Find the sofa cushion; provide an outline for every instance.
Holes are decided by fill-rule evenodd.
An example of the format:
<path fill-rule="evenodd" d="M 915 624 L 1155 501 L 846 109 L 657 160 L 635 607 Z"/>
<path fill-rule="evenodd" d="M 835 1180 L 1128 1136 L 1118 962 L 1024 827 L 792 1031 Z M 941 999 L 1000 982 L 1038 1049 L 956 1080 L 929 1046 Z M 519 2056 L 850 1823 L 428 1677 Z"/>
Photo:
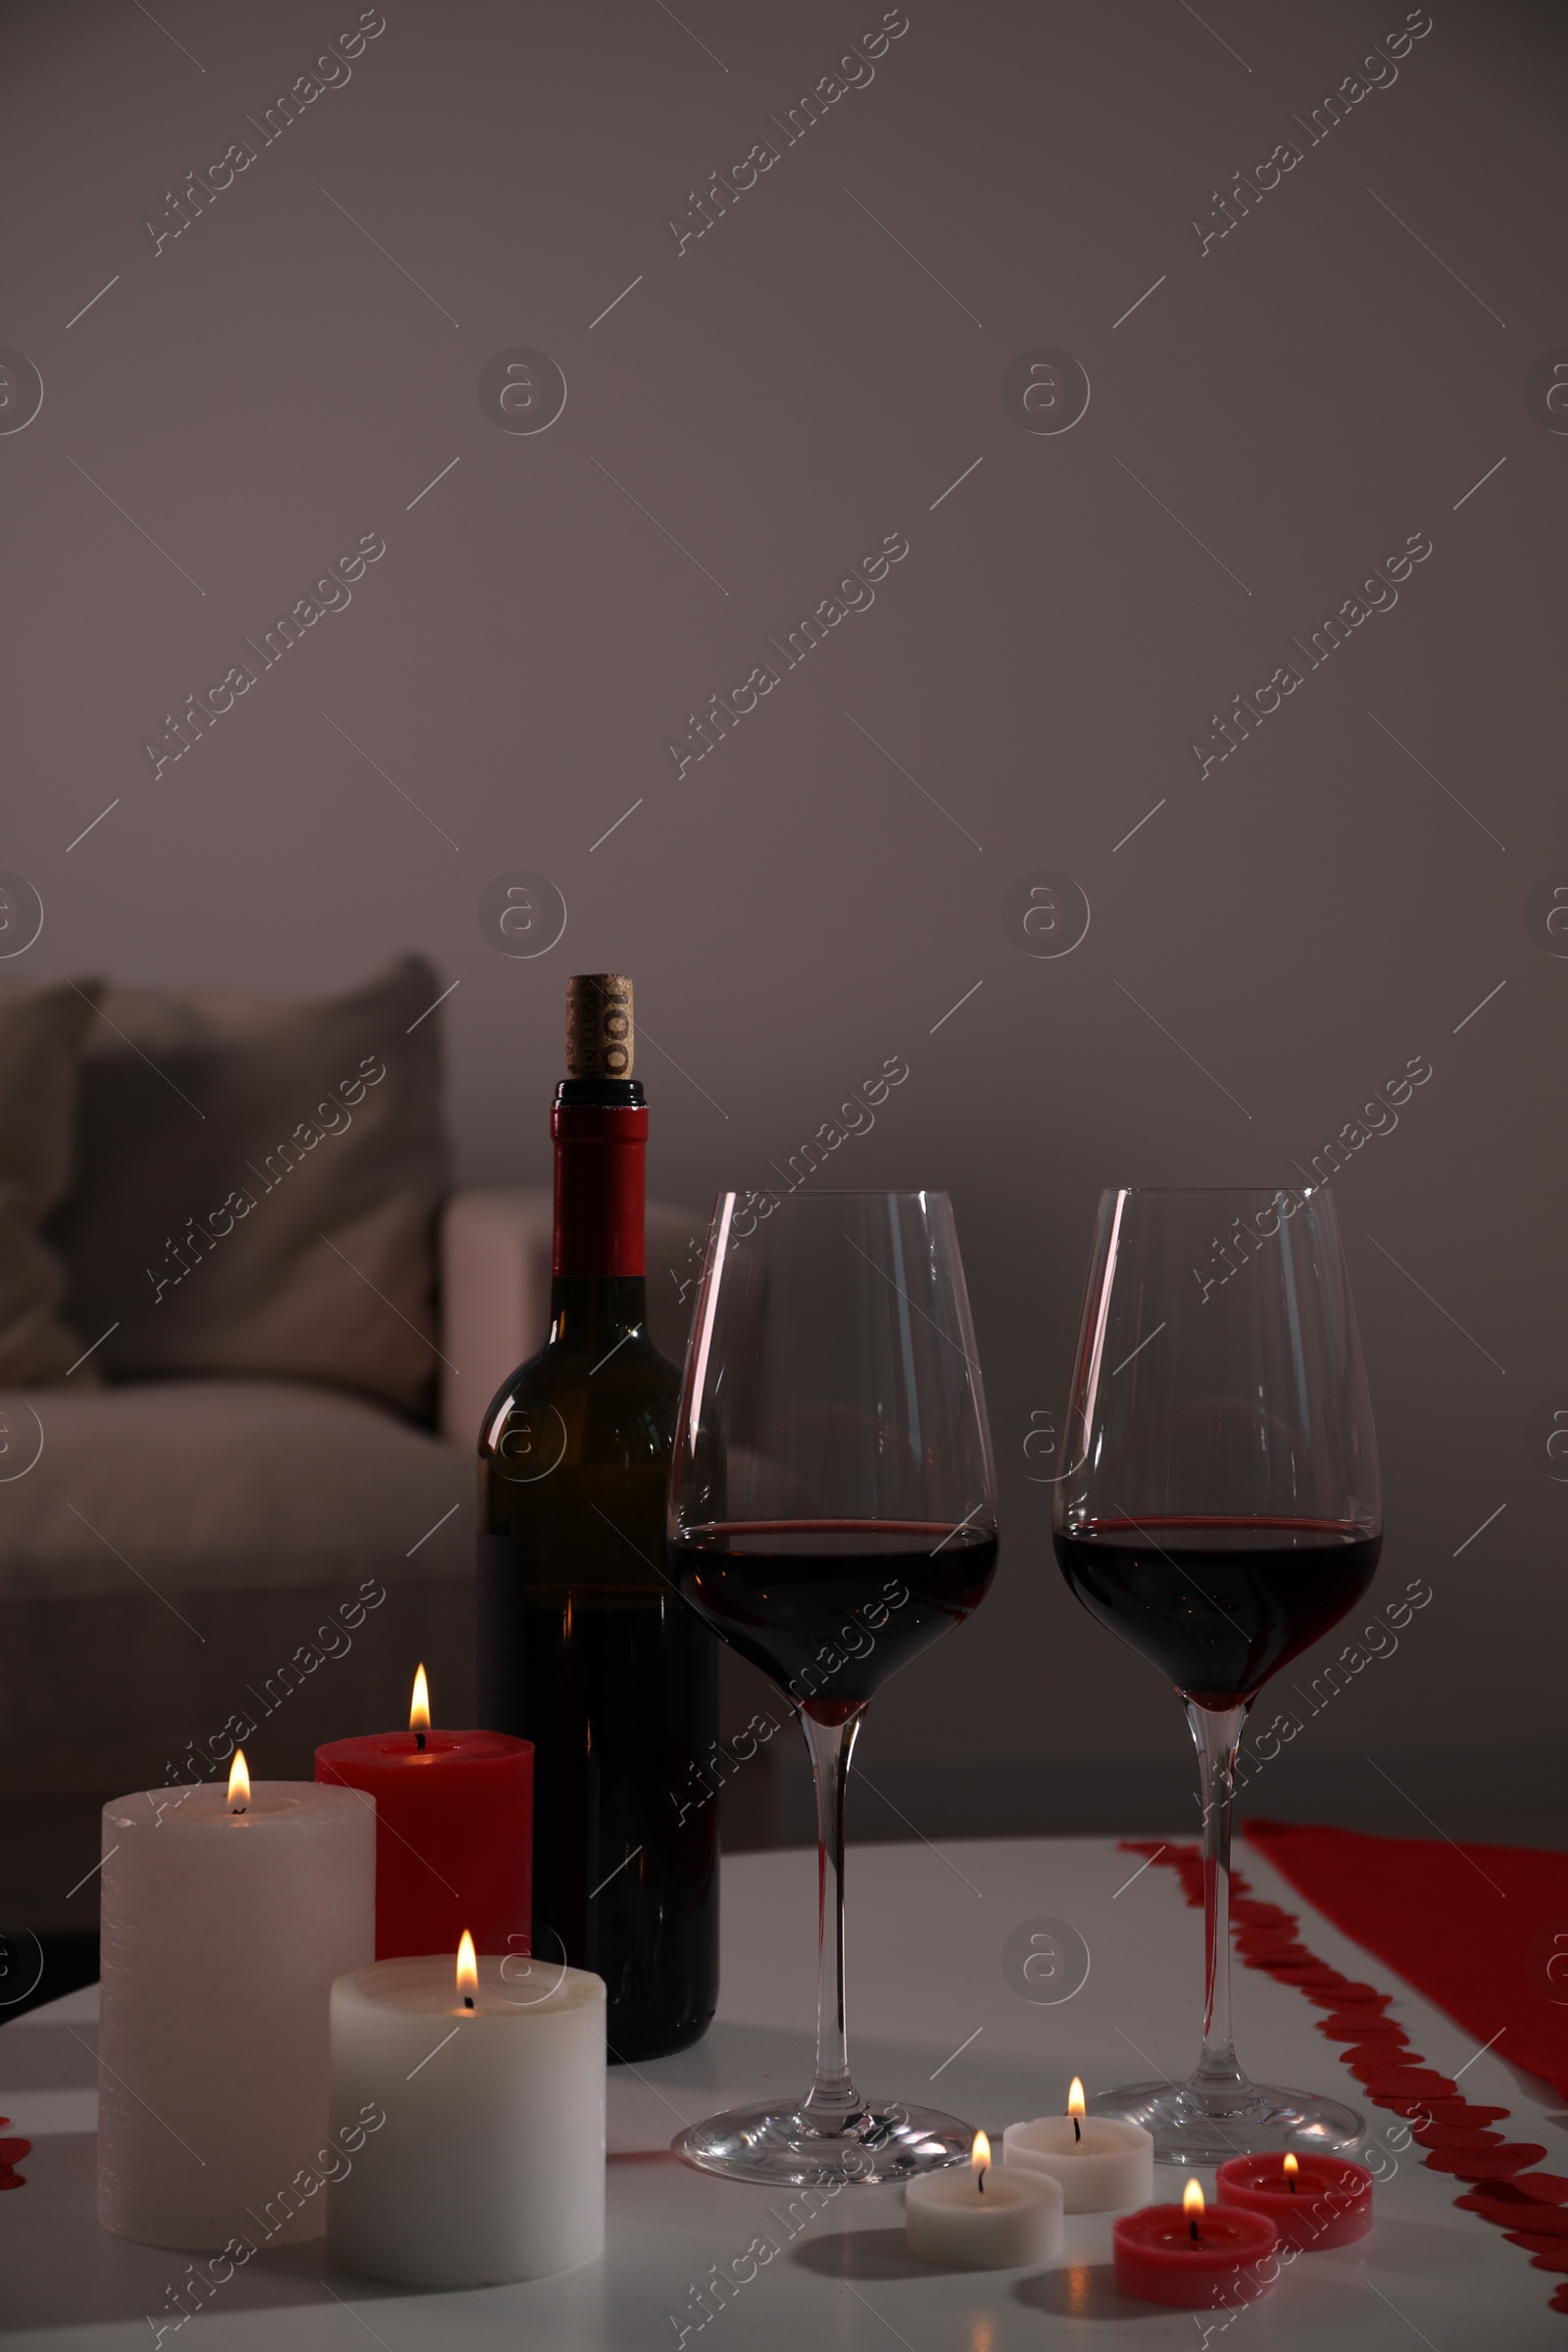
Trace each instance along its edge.
<path fill-rule="evenodd" d="M 114 1380 L 217 1374 L 333 1383 L 416 1412 L 428 1411 L 436 1366 L 433 1221 L 447 1173 L 440 1108 L 439 980 L 427 961 L 409 956 L 373 981 L 335 999 L 288 1001 L 235 994 L 111 989 L 82 1057 L 76 1189 L 52 1231 L 70 1272 L 69 1313 L 90 1339 L 109 1332 L 97 1360 Z"/>
<path fill-rule="evenodd" d="M 40 1229 L 67 1190 L 72 1164 L 79 1048 L 100 983 L 28 988 L 0 982 L 0 1385 L 22 1387 L 61 1380 L 87 1345 L 58 1312 L 66 1285 L 64 1269 Z M 92 1382 L 97 1368 L 89 1364 L 77 1377 Z"/>
<path fill-rule="evenodd" d="M 135 1593 L 162 1602 L 176 1641 L 178 1617 L 188 1624 L 193 1651 L 234 1592 L 340 1588 L 346 1597 L 365 1575 L 392 1581 L 467 1578 L 472 1570 L 474 1468 L 467 1454 L 387 1411 L 336 1390 L 287 1383 L 204 1380 L 5 1396 L 0 1407 L 19 1439 L 13 1454 L 32 1466 L 0 1482 L 0 1603 L 37 1599 L 82 1602 Z M 83 1636 L 90 1640 L 91 1605 L 83 1612 Z"/>

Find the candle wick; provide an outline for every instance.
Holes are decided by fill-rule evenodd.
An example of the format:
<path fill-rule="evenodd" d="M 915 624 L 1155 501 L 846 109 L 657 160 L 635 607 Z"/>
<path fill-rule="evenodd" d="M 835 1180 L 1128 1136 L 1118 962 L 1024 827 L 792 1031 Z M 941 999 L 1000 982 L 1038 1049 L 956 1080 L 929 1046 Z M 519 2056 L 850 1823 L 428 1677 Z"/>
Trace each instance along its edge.
<path fill-rule="evenodd" d="M 416 1734 L 416 1751 L 420 1753 L 426 1752 L 426 1733 L 422 1730 L 417 1730 Z"/>
<path fill-rule="evenodd" d="M 978 2193 L 983 2196 L 985 2188 L 986 2168 L 981 2168 L 977 2177 L 977 2183 Z"/>
<path fill-rule="evenodd" d="M 1296 2177 L 1292 2175 L 1287 2175 L 1287 2180 L 1289 2191 L 1293 2196 L 1296 2192 L 1297 2186 Z"/>
<path fill-rule="evenodd" d="M 1195 2245 L 1200 2244 L 1198 2220 L 1195 2215 L 1190 2224 L 1190 2232 L 1191 2242 Z"/>
<path fill-rule="evenodd" d="M 247 1809 L 245 1805 L 241 1804 L 230 1807 L 231 1814 L 236 1816 L 244 1814 Z"/>
<path fill-rule="evenodd" d="M 1071 2119 L 1073 2124 L 1075 2147 L 1081 2140 L 1081 2128 L 1079 2119 L 1075 2116 Z"/>
<path fill-rule="evenodd" d="M 464 2005 L 466 2010 L 471 2012 L 474 2007 L 473 1996 L 465 1994 L 464 1999 Z"/>

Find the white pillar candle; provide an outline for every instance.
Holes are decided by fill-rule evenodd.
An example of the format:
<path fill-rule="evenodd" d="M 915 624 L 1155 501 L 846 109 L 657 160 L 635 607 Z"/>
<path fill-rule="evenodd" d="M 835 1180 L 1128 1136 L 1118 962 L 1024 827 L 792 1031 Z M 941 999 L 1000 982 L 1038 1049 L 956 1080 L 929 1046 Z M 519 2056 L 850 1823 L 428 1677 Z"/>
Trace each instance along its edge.
<path fill-rule="evenodd" d="M 598 1976 L 574 1969 L 486 1956 L 474 1963 L 465 1936 L 467 1972 L 460 1977 L 450 1956 L 391 1959 L 345 1976 L 331 1988 L 331 2115 L 335 2125 L 378 2107 L 387 2119 L 327 2192 L 329 2247 L 333 2261 L 360 2274 L 417 2287 L 466 2287 L 529 2279 L 565 2270 L 596 2256 L 603 2247 L 605 2198 L 606 1986 Z"/>
<path fill-rule="evenodd" d="M 1018 2171 L 1009 2174 L 993 2167 L 986 2134 L 978 2133 L 969 2166 L 947 2168 L 909 2179 L 906 2193 L 907 2250 L 919 2259 L 956 2269 L 998 2269 L 1044 2263 L 1061 2251 L 1063 2196 L 1059 2184 L 1043 2174 Z"/>
<path fill-rule="evenodd" d="M 1127 2209 L 1151 2203 L 1153 2194 L 1153 2142 L 1149 2131 L 1128 2121 L 1085 2116 L 1082 2083 L 1075 2077 L 1069 2092 L 1068 2114 L 1010 2125 L 1004 2132 L 1004 2165 L 1056 2180 L 1063 2190 L 1065 2212 L 1080 2213 Z"/>
<path fill-rule="evenodd" d="M 98 2213 L 103 2228 L 142 2243 L 206 2252 L 266 2231 L 274 2242 L 314 2236 L 324 2228 L 316 2159 L 327 2137 L 327 2010 L 332 1980 L 374 1954 L 374 1807 L 360 1792 L 304 1783 L 261 1782 L 241 1791 L 216 1787 L 145 1791 L 113 1800 L 103 1808 Z"/>

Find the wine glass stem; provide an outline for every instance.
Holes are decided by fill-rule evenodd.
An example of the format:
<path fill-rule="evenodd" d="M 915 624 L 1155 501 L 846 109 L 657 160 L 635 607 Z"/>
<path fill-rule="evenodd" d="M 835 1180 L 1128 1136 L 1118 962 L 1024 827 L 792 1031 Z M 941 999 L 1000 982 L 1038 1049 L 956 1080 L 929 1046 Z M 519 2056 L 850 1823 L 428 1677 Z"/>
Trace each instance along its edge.
<path fill-rule="evenodd" d="M 851 1757 L 861 1718 L 858 1711 L 843 1724 L 821 1724 L 802 1708 L 801 1719 L 812 1762 L 817 1817 L 818 1889 L 818 2018 L 815 2077 L 804 2112 L 821 2130 L 836 2131 L 862 2106 L 848 2067 L 845 1996 L 844 1847 L 846 1795 Z"/>
<path fill-rule="evenodd" d="M 1243 2089 L 1247 2084 L 1235 2055 L 1231 2016 L 1230 1860 L 1235 1763 L 1250 1701 L 1222 1711 L 1188 1702 L 1187 1712 L 1198 1753 L 1202 1813 L 1202 1851 L 1204 1910 L 1204 2004 L 1202 2052 L 1191 2087 L 1218 2091 Z"/>

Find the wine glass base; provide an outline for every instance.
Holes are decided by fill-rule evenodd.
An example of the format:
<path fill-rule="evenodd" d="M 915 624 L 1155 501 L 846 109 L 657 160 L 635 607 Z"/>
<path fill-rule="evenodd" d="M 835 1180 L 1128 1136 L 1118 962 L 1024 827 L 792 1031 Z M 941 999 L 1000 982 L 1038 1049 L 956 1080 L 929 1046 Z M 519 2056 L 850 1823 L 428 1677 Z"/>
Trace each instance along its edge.
<path fill-rule="evenodd" d="M 946 2113 L 886 2102 L 869 2106 L 846 2119 L 840 2130 L 825 2130 L 798 2110 L 760 2109 L 723 2112 L 688 2129 L 671 2143 L 678 2153 L 699 2169 L 734 2180 L 768 2184 L 837 2187 L 896 2180 L 968 2161 L 974 2134 L 971 2127 Z"/>
<path fill-rule="evenodd" d="M 1365 2134 L 1365 2119 L 1346 2105 L 1314 2095 L 1245 2082 L 1234 2092 L 1153 2082 L 1098 2094 L 1087 2103 L 1089 2114 L 1134 2122 L 1152 2133 L 1155 2161 L 1195 2168 L 1220 2165 L 1232 2156 L 1245 2153 L 1349 2154 Z"/>

